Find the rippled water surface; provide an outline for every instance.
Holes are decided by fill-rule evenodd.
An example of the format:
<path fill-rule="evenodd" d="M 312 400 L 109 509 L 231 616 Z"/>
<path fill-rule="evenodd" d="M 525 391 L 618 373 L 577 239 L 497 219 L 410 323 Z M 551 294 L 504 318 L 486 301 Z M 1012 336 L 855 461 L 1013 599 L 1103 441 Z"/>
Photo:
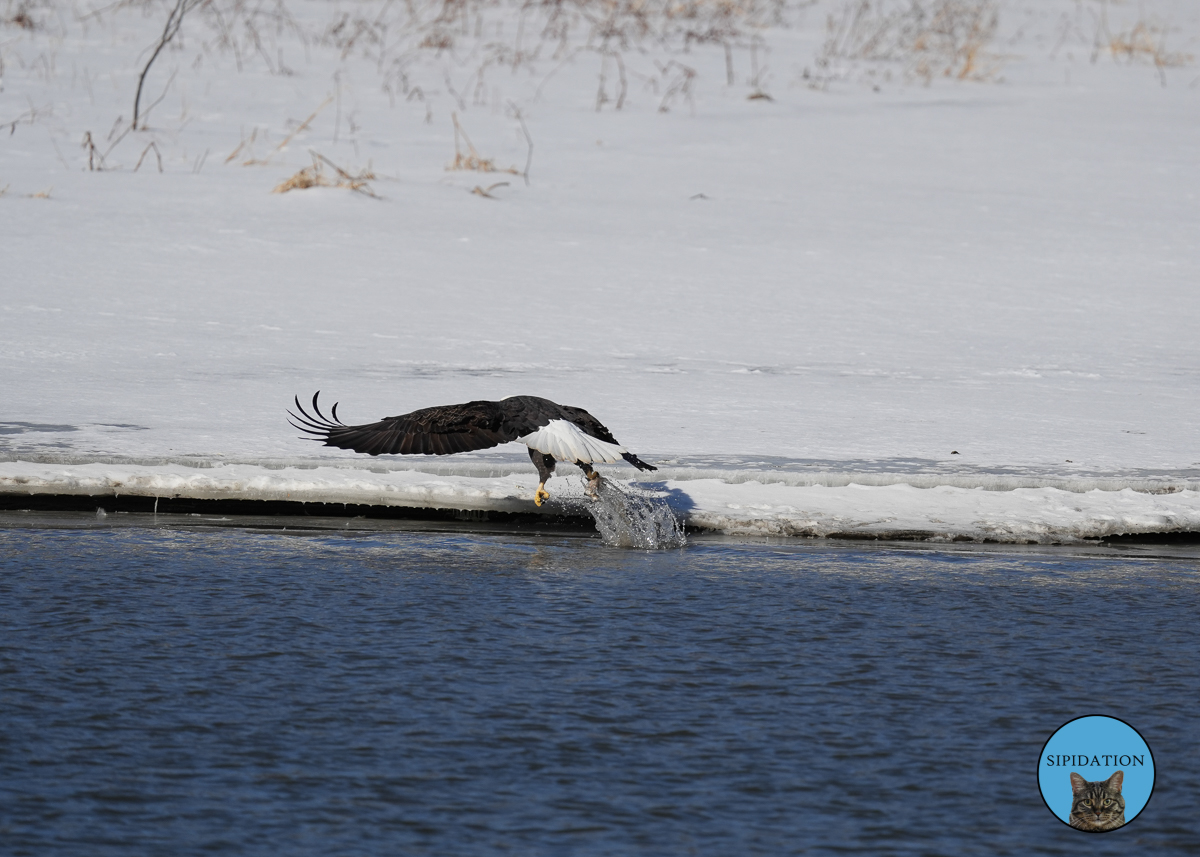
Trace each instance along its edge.
<path fill-rule="evenodd" d="M 594 539 L 426 532 L 307 533 L 129 528 L 0 528 L 0 852 L 16 855 L 346 855 L 1156 854 L 1197 852 L 1200 797 L 1200 564 L 1185 556 L 1029 553 L 695 541 L 683 550 L 651 553 L 608 549 Z M 1101 837 L 1070 830 L 1047 811 L 1035 786 L 1038 751 L 1057 725 L 1091 712 L 1120 716 L 1141 730 L 1155 754 L 1159 786 L 1143 814 L 1125 829 Z"/>

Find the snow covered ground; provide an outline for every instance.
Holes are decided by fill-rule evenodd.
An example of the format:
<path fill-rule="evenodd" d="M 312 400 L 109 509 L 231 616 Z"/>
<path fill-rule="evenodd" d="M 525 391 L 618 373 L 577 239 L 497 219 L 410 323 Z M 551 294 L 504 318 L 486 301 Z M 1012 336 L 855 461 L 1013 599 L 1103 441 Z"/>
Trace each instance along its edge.
<path fill-rule="evenodd" d="M 986 40 L 947 35 L 954 49 L 918 51 L 886 17 L 902 8 L 952 9 L 952 2 L 876 3 L 848 36 L 848 3 L 830 1 L 751 9 L 738 32 L 701 44 L 665 27 L 655 39 L 600 42 L 582 17 L 557 42 L 533 39 L 513 5 L 429 7 L 418 28 L 390 3 L 291 1 L 256 19 L 239 3 L 197 6 L 146 75 L 147 130 L 129 128 L 135 88 L 172 5 L 5 1 L 0 7 L 0 259 L 0 491 L 270 497 L 532 511 L 533 468 L 511 449 L 453 459 L 372 460 L 307 444 L 283 420 L 293 395 L 323 390 L 348 422 L 364 422 L 428 405 L 527 393 L 589 408 L 630 448 L 662 468 L 652 484 L 696 524 L 734 531 L 813 534 L 922 531 L 942 537 L 1059 540 L 1133 531 L 1200 530 L 1200 122 L 1200 6 L 1184 0 L 958 3 L 997 11 L 998 28 Z M 270 192 L 312 162 L 315 152 L 353 176 L 370 169 L 372 197 L 341 187 Z M 517 173 L 446 170 L 457 154 L 471 155 L 454 118 L 480 157 Z M 891 40 L 891 53 L 860 50 L 868 25 Z"/>

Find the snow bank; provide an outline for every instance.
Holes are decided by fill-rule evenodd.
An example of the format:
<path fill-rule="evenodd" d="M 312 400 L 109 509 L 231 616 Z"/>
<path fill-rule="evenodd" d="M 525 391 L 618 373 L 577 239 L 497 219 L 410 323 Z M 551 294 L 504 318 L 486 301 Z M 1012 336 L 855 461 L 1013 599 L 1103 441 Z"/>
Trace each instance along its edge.
<path fill-rule="evenodd" d="M 734 534 L 1013 542 L 1020 543 L 1070 542 L 1122 534 L 1200 531 L 1200 492 L 1187 490 L 1168 495 L 1147 495 L 1132 490 L 1072 492 L 1050 487 L 992 491 L 945 486 L 921 489 L 910 485 L 869 486 L 850 484 L 840 487 L 745 484 L 735 485 L 708 480 L 681 484 L 696 504 L 687 517 L 691 525 Z"/>
<path fill-rule="evenodd" d="M 829 484 L 721 478 L 712 472 L 702 478 L 665 469 L 653 479 L 633 483 L 665 500 L 691 527 L 742 535 L 1019 542 L 1068 542 L 1122 534 L 1200 531 L 1200 486 L 1158 485 L 1157 492 L 1087 489 L 1081 480 L 1073 490 L 1049 486 L 1002 490 L 941 484 L 923 488 L 897 480 L 889 484 L 860 484 L 864 474 L 822 474 Z M 13 461 L 0 464 L 0 495 L 50 495 L 123 496 L 217 500 L 259 500 L 552 514 L 577 514 L 583 480 L 575 476 L 557 477 L 550 485 L 554 499 L 540 509 L 532 502 L 537 479 L 531 469 L 502 462 L 467 462 L 432 473 L 415 466 L 367 469 L 326 464 L 170 463 L 155 464 L 101 463 L 57 464 Z"/>
<path fill-rule="evenodd" d="M 215 500 L 255 500 L 334 503 L 474 510 L 525 511 L 536 509 L 532 501 L 537 476 L 488 478 L 424 473 L 416 470 L 373 471 L 327 467 L 293 467 L 271 468 L 247 464 L 219 464 L 199 468 L 183 464 L 137 465 L 106 463 L 59 465 L 12 462 L 0 466 L 0 494 L 20 493 L 98 496 L 129 496 Z"/>

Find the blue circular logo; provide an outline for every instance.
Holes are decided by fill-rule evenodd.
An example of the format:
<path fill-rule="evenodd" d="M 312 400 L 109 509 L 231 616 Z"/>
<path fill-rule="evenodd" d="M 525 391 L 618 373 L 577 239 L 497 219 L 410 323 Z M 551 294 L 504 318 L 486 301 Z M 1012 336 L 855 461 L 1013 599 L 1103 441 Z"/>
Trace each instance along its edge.
<path fill-rule="evenodd" d="M 1078 830 L 1101 833 L 1117 829 L 1132 821 L 1147 804 L 1153 791 L 1155 776 L 1154 760 L 1147 743 L 1135 729 L 1120 719 L 1102 715 L 1078 717 L 1061 726 L 1043 746 L 1038 763 L 1039 788 L 1047 806 L 1061 821 Z"/>

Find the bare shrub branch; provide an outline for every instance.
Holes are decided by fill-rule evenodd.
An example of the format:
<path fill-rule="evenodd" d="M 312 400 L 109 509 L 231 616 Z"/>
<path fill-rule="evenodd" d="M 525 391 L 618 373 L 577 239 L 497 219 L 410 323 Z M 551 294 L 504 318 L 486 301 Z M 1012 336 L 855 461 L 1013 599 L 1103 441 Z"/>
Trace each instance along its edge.
<path fill-rule="evenodd" d="M 172 41 L 178 33 L 187 12 L 206 0 L 177 0 L 170 12 L 159 40 L 142 70 L 139 76 L 133 108 L 132 128 L 137 131 L 140 115 L 139 110 L 141 97 L 145 81 L 151 67 L 166 45 Z"/>

